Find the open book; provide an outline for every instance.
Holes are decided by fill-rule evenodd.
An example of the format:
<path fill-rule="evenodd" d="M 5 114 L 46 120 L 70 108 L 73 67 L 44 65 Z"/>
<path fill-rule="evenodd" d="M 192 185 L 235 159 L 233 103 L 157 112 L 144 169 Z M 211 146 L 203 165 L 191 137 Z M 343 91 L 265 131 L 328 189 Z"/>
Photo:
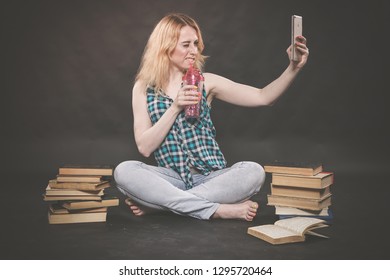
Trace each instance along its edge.
<path fill-rule="evenodd" d="M 288 243 L 301 242 L 305 241 L 305 234 L 313 235 L 325 238 L 329 237 L 313 232 L 312 230 L 329 226 L 322 220 L 317 218 L 303 217 L 295 217 L 293 218 L 279 220 L 273 224 L 264 225 L 252 227 L 248 228 L 248 234 L 252 235 L 258 238 L 268 242 L 272 244 L 281 244 Z"/>

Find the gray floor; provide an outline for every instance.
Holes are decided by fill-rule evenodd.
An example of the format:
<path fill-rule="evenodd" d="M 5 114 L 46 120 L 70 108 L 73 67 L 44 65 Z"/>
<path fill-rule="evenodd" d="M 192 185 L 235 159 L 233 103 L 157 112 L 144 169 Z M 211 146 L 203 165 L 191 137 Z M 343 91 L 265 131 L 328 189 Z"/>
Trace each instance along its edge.
<path fill-rule="evenodd" d="M 18 181 L 6 182 L 3 189 L 3 197 L 2 226 L 0 242 L 1 259 L 141 259 L 305 259 L 390 259 L 390 243 L 388 237 L 390 232 L 387 226 L 390 216 L 388 208 L 388 189 L 386 185 L 386 176 L 349 174 L 336 173 L 336 182 L 332 188 L 334 220 L 332 226 L 325 232 L 332 238 L 326 239 L 310 237 L 303 243 L 274 246 L 246 234 L 247 227 L 255 225 L 273 223 L 276 219 L 273 208 L 265 205 L 266 195 L 269 191 L 270 176 L 268 174 L 266 183 L 260 194 L 254 198 L 262 205 L 259 214 L 253 222 L 225 220 L 201 221 L 168 213 L 163 213 L 140 217 L 131 216 L 123 201 L 123 196 L 113 187 L 106 192 L 121 197 L 121 206 L 110 208 L 106 223 L 55 225 L 47 224 L 47 205 L 42 199 L 41 195 L 46 186 L 49 175 L 25 176 Z"/>

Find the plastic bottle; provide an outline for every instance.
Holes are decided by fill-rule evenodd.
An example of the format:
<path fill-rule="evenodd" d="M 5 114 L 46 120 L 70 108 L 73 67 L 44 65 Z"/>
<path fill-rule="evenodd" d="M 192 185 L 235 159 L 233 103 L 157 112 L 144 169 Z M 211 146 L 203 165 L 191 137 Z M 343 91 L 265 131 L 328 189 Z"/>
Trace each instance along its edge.
<path fill-rule="evenodd" d="M 202 92 L 203 88 L 203 77 L 198 69 L 191 64 L 187 71 L 183 77 L 183 85 L 192 85 L 196 86 L 198 91 Z M 185 107 L 185 116 L 186 120 L 196 120 L 199 118 L 200 114 L 201 106 L 201 100 L 202 102 L 201 98 L 197 104 L 189 105 Z"/>

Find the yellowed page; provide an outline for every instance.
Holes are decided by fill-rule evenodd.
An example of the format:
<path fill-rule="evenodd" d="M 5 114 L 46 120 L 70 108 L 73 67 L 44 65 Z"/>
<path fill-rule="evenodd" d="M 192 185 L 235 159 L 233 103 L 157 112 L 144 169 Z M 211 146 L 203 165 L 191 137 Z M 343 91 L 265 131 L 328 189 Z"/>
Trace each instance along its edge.
<path fill-rule="evenodd" d="M 270 237 L 273 239 L 285 238 L 286 237 L 295 236 L 298 234 L 297 233 L 282 227 L 277 226 L 273 225 L 263 225 L 261 226 L 253 227 L 254 230 L 261 232 L 261 233 Z"/>
<path fill-rule="evenodd" d="M 314 225 L 319 223 L 323 223 L 324 221 L 320 219 L 307 217 L 293 217 L 295 218 L 283 219 L 276 222 L 275 221 L 275 225 L 285 228 L 294 232 L 297 234 L 302 235 L 305 231 L 307 229 Z"/>
<path fill-rule="evenodd" d="M 319 211 L 307 210 L 292 207 L 280 206 L 275 206 L 275 214 L 278 215 L 303 215 L 307 216 L 311 215 L 328 216 L 328 207 L 325 208 Z"/>

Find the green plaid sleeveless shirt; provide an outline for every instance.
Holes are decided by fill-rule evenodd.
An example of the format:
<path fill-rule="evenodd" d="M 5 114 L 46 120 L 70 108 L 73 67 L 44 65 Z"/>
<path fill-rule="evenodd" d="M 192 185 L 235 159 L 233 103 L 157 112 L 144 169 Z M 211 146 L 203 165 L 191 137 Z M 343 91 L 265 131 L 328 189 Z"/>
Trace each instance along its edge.
<path fill-rule="evenodd" d="M 186 189 L 193 188 L 193 182 L 190 167 L 195 167 L 202 175 L 208 175 L 211 171 L 221 169 L 226 167 L 226 161 L 215 139 L 216 133 L 215 128 L 210 117 L 210 107 L 207 105 L 206 92 L 203 88 L 202 95 L 202 99 L 201 112 L 199 120 L 189 123 L 185 118 L 184 110 L 179 114 L 168 134 L 158 149 L 153 152 L 158 165 L 164 167 L 172 169 L 178 173 L 186 185 Z M 156 94 L 154 87 L 147 87 L 147 106 L 150 119 L 154 125 L 173 103 L 172 99 L 164 93 Z"/>

